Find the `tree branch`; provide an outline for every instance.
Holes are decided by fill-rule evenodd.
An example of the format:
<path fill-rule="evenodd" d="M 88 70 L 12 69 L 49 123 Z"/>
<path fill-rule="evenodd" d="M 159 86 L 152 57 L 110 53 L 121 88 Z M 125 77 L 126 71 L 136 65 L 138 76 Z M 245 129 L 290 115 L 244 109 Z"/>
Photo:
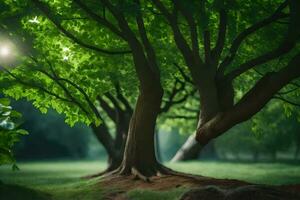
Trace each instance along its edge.
<path fill-rule="evenodd" d="M 227 23 L 227 14 L 225 10 L 224 9 L 220 9 L 222 10 L 219 10 L 219 25 L 218 30 L 219 28 L 218 34 L 217 41 L 215 46 L 213 50 L 212 51 L 212 56 L 215 60 L 219 61 L 219 59 L 222 53 L 224 46 L 226 37 Z"/>
<path fill-rule="evenodd" d="M 295 44 L 293 41 L 289 41 L 285 40 L 279 47 L 274 50 L 272 50 L 256 58 L 250 60 L 242 64 L 235 70 L 231 72 L 227 75 L 226 76 L 231 80 L 245 72 L 253 67 L 254 67 L 272 60 L 277 58 L 287 53 L 293 48 Z"/>
<path fill-rule="evenodd" d="M 116 109 L 122 111 L 122 109 L 118 102 L 115 98 L 111 93 L 107 92 L 106 94 L 105 92 L 105 95 L 112 103 Z"/>
<path fill-rule="evenodd" d="M 184 80 L 192 85 L 194 84 L 190 77 L 186 74 L 182 68 L 183 67 L 180 67 L 177 63 L 173 63 L 176 68 L 177 68 L 181 75 L 184 79 Z"/>
<path fill-rule="evenodd" d="M 148 60 L 148 61 L 151 65 L 151 67 L 155 70 L 157 70 L 156 61 L 156 55 L 154 49 L 149 40 L 147 36 L 146 30 L 145 27 L 144 22 L 141 11 L 141 7 L 140 2 L 139 0 L 135 0 L 136 3 L 139 7 L 138 12 L 136 16 L 136 20 L 138 27 L 139 33 L 141 37 L 143 45 L 144 45 L 147 54 Z"/>
<path fill-rule="evenodd" d="M 232 44 L 229 50 L 229 53 L 220 65 L 218 71 L 219 76 L 224 74 L 226 67 L 230 64 L 231 64 L 234 59 L 239 48 L 242 43 L 247 37 L 270 24 L 278 20 L 289 16 L 281 12 L 288 4 L 288 0 L 285 0 L 276 10 L 272 15 L 254 24 L 246 29 L 237 36 L 232 43 Z"/>
<path fill-rule="evenodd" d="M 31 0 L 39 10 L 43 12 L 48 19 L 55 25 L 57 29 L 74 42 L 83 47 L 89 49 L 105 54 L 112 55 L 119 55 L 128 54 L 132 52 L 128 50 L 120 50 L 122 51 L 116 50 L 108 50 L 104 49 L 88 44 L 84 42 L 78 38 L 73 34 L 65 29 L 61 24 L 51 12 L 49 8 L 43 3 L 39 0 Z"/>
<path fill-rule="evenodd" d="M 44 88 L 44 87 L 34 83 L 33 82 L 31 79 L 30 82 L 26 82 L 24 78 L 21 78 L 12 73 L 4 67 L 0 66 L 1 70 L 2 69 L 12 77 L 18 82 L 23 85 L 30 86 L 28 87 L 36 88 L 52 96 L 53 96 L 58 99 L 63 101 L 72 103 L 72 101 L 66 98 L 62 97 L 61 96 L 50 91 Z"/>
<path fill-rule="evenodd" d="M 116 83 L 115 86 L 116 91 L 118 100 L 120 100 L 125 107 L 125 108 L 127 111 L 128 112 L 133 113 L 133 109 L 130 104 L 129 102 L 122 93 L 121 88 L 119 83 Z"/>
<path fill-rule="evenodd" d="M 177 8 L 182 14 L 186 19 L 188 23 L 188 25 L 190 32 L 192 47 L 192 49 L 195 59 L 198 59 L 198 62 L 201 63 L 201 59 L 199 53 L 199 43 L 198 38 L 197 25 L 194 18 L 193 14 L 189 10 L 185 8 L 184 4 L 182 4 L 182 1 L 177 0 L 173 0 L 174 4 Z"/>
<path fill-rule="evenodd" d="M 116 123 L 117 121 L 117 116 L 116 118 L 117 113 L 116 115 L 117 110 L 112 108 L 104 99 L 99 96 L 98 95 L 97 99 L 99 102 L 102 109 L 106 112 L 110 119 Z"/>
<path fill-rule="evenodd" d="M 207 64 L 211 64 L 211 47 L 210 32 L 207 30 L 205 30 L 203 34 L 204 43 L 205 57 L 205 63 Z"/>
<path fill-rule="evenodd" d="M 116 19 L 118 22 L 119 26 L 126 36 L 127 41 L 129 45 L 132 50 L 134 65 L 140 84 L 140 88 L 147 89 L 145 90 L 152 88 L 157 88 L 161 89 L 159 71 L 156 64 L 153 64 L 154 62 L 150 64 L 144 52 L 143 46 L 137 38 L 134 31 L 131 29 L 123 14 L 118 8 L 118 7 L 113 5 L 110 1 L 106 0 L 101 0 L 101 1 L 108 9 Z"/>
<path fill-rule="evenodd" d="M 41 69 L 42 68 L 37 68 L 35 69 L 45 75 L 53 81 L 58 84 L 60 88 L 62 88 L 65 93 L 72 101 L 75 104 L 88 115 L 89 115 L 89 113 L 84 107 L 71 93 L 66 86 L 59 81 L 64 81 L 69 83 L 83 94 L 91 109 L 98 118 L 102 120 L 102 119 L 99 113 L 95 107 L 90 101 L 87 95 L 82 88 L 81 88 L 74 83 L 69 80 L 62 78 L 59 77 L 56 73 L 53 67 L 51 62 L 45 57 L 44 57 L 49 66 L 51 71 L 53 75 L 52 75 L 46 71 Z M 29 56 L 38 66 L 39 64 L 38 60 L 31 56 Z"/>
<path fill-rule="evenodd" d="M 217 114 L 213 119 L 206 123 L 200 128 L 197 131 L 197 140 L 202 144 L 206 144 L 207 142 L 223 133 L 235 125 L 241 122 L 245 121 L 249 119 L 255 114 L 261 110 L 280 89 L 293 80 L 300 76 L 300 53 L 298 53 L 289 63 L 287 66 L 281 69 L 277 72 L 272 72 L 268 73 L 261 78 L 255 85 L 252 89 L 251 89 L 243 96 L 239 102 L 230 109 L 224 112 Z"/>
<path fill-rule="evenodd" d="M 300 107 L 300 103 L 296 103 L 286 99 L 280 96 L 274 96 L 273 99 L 277 99 L 292 105 L 295 106 L 296 106 Z"/>
<path fill-rule="evenodd" d="M 172 29 L 173 33 L 174 39 L 178 48 L 181 52 L 184 58 L 186 63 L 190 70 L 194 81 L 200 76 L 200 69 L 199 67 L 203 65 L 203 61 L 200 59 L 196 61 L 200 62 L 196 64 L 193 52 L 190 48 L 187 42 L 183 36 L 178 26 L 177 21 L 177 11 L 175 6 L 173 13 L 171 14 L 166 8 L 160 0 L 152 0 L 153 3 L 160 11 L 165 17 L 169 23 Z"/>
<path fill-rule="evenodd" d="M 167 115 L 164 117 L 172 119 L 181 119 L 194 120 L 198 118 L 197 116 L 193 116 L 179 115 Z"/>
<path fill-rule="evenodd" d="M 111 23 L 104 17 L 102 17 L 96 14 L 90 9 L 80 0 L 73 0 L 81 9 L 85 11 L 88 16 L 89 14 L 89 16 L 100 24 L 105 26 L 106 27 L 114 33 L 121 38 L 126 40 L 125 37 L 121 31 Z"/>

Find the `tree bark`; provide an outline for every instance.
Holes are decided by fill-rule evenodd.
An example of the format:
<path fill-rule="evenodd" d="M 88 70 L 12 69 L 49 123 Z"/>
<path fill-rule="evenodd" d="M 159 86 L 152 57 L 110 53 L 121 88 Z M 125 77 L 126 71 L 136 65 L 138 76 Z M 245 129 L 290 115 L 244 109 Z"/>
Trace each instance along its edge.
<path fill-rule="evenodd" d="M 220 112 L 214 117 L 197 130 L 197 135 L 196 139 L 203 145 L 207 144 L 210 140 L 217 137 L 222 134 L 235 125 L 249 119 L 263 108 L 272 98 L 279 90 L 291 81 L 299 77 L 300 75 L 300 53 L 298 53 L 289 63 L 287 66 L 283 68 L 276 72 L 272 72 L 268 73 L 263 77 L 243 96 L 239 102 L 235 104 L 232 108 L 227 110 L 223 112 Z"/>
<path fill-rule="evenodd" d="M 133 174 L 144 180 L 143 176 L 147 177 L 151 176 L 156 175 L 159 165 L 156 158 L 155 153 L 154 137 L 156 120 L 159 113 L 162 99 L 163 92 L 162 88 L 153 86 L 146 91 L 142 90 L 138 98 L 135 110 L 131 119 L 129 129 L 127 141 L 124 154 L 122 163 L 120 167 L 120 173 L 125 175 L 129 174 Z"/>
<path fill-rule="evenodd" d="M 198 86 L 198 90 L 200 97 L 201 106 L 200 107 L 200 114 L 198 124 L 198 128 L 199 128 L 208 121 L 216 115 L 220 108 L 220 104 L 218 100 L 218 88 L 214 81 L 212 77 L 211 78 L 207 77 L 202 77 L 202 80 L 200 86 Z M 195 140 L 195 133 L 189 137 L 184 144 L 177 152 L 171 161 L 174 162 L 181 161 L 194 160 L 199 158 L 200 151 L 204 151 L 209 148 L 209 146 L 205 147 L 199 143 Z"/>
<path fill-rule="evenodd" d="M 156 157 L 158 161 L 159 161 L 163 160 L 161 158 L 160 146 L 159 139 L 159 134 L 158 136 L 159 132 L 156 128 L 155 133 L 155 147 Z"/>
<path fill-rule="evenodd" d="M 121 157 L 119 153 L 116 150 L 114 146 L 114 141 L 112 137 L 109 133 L 107 128 L 105 124 L 102 124 L 99 126 L 92 125 L 92 128 L 93 132 L 97 139 L 103 146 L 107 153 L 108 157 L 108 166 L 105 172 L 114 170 L 115 169 L 120 165 L 121 161 Z"/>
<path fill-rule="evenodd" d="M 189 136 L 185 143 L 182 146 L 176 153 L 174 157 L 171 160 L 171 162 L 185 161 L 190 160 L 194 160 L 198 158 L 199 154 L 199 153 L 202 148 L 201 144 L 196 141 L 195 138 L 195 134 L 194 134 L 190 136 Z"/>

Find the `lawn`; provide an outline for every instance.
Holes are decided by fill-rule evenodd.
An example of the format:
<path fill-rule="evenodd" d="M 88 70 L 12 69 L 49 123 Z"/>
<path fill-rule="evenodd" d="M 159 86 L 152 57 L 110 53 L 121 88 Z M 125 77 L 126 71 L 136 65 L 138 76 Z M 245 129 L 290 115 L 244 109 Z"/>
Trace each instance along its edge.
<path fill-rule="evenodd" d="M 58 162 L 39 162 L 19 163 L 20 171 L 12 171 L 9 166 L 4 166 L 0 167 L 0 179 L 7 185 L 17 185 L 27 187 L 28 191 L 21 192 L 20 199 L 27 199 L 21 195 L 35 192 L 46 193 L 51 195 L 53 199 L 100 199 L 105 193 L 110 191 L 104 191 L 99 188 L 94 188 L 94 183 L 98 180 L 82 180 L 80 177 L 98 172 L 105 169 L 105 162 L 91 161 L 60 161 Z M 184 163 L 166 163 L 166 165 L 176 170 L 196 174 L 217 178 L 234 179 L 242 180 L 254 183 L 275 185 L 300 183 L 300 165 L 296 165 L 279 163 L 257 163 L 253 164 L 245 163 L 215 162 L 188 162 Z M 155 198 L 174 199 L 187 189 L 179 188 L 166 192 L 155 192 L 139 190 L 130 191 L 126 194 L 132 199 L 151 199 Z M 9 189 L 0 189 L 0 198 L 3 193 L 8 193 Z M 18 197 L 9 197 L 17 200 Z M 49 195 L 44 198 L 49 200 Z M 112 188 L 112 190 L 117 190 L 117 188 Z"/>

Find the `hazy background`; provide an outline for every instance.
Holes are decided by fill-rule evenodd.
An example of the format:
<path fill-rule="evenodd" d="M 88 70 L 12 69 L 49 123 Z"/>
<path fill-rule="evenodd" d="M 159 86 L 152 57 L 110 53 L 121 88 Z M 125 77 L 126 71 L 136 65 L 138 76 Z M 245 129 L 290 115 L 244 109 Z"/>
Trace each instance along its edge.
<path fill-rule="evenodd" d="M 106 160 L 106 154 L 104 149 L 98 142 L 89 128 L 83 124 L 76 124 L 73 128 L 64 123 L 64 117 L 51 110 L 46 114 L 42 114 L 29 103 L 24 101 L 14 101 L 12 106 L 18 111 L 22 113 L 24 121 L 23 128 L 27 130 L 30 134 L 21 138 L 21 142 L 16 145 L 15 150 L 17 161 L 50 160 Z M 292 116 L 287 119 L 281 119 L 276 121 L 282 113 L 274 112 L 271 115 L 269 122 L 261 122 L 266 124 L 265 129 L 255 132 L 263 132 L 260 134 L 254 134 L 254 127 L 248 122 L 235 127 L 225 134 L 209 144 L 205 151 L 201 153 L 199 159 L 219 160 L 242 161 L 252 162 L 259 161 L 270 162 L 279 161 L 294 162 L 299 160 L 300 125 L 295 117 Z M 184 133 L 180 133 L 175 127 L 170 131 L 159 130 L 159 160 L 166 161 L 170 160 L 185 141 L 190 132 Z"/>

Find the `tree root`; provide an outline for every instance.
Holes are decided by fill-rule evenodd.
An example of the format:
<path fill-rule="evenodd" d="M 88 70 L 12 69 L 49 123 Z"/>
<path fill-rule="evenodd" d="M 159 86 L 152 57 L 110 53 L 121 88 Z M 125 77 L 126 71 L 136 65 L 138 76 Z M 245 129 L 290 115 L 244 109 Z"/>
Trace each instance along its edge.
<path fill-rule="evenodd" d="M 199 175 L 195 175 L 182 172 L 175 171 L 169 168 L 162 165 L 160 165 L 160 171 L 162 171 L 162 174 L 167 175 L 171 175 L 175 176 L 184 177 L 191 178 L 195 180 L 203 180 L 204 177 Z"/>
<path fill-rule="evenodd" d="M 202 176 L 189 174 L 188 173 L 178 172 L 171 169 L 162 165 L 163 164 L 157 164 L 154 168 L 150 168 L 145 170 L 139 170 L 137 166 L 128 167 L 124 168 L 126 167 L 121 166 L 118 168 L 113 170 L 109 169 L 109 168 L 102 172 L 96 174 L 90 175 L 81 178 L 85 179 L 98 178 L 96 177 L 106 178 L 112 176 L 128 176 L 132 175 L 133 176 L 135 180 L 141 180 L 145 182 L 151 182 L 151 177 L 156 177 L 175 176 L 191 178 L 195 180 L 202 180 L 203 178 Z"/>
<path fill-rule="evenodd" d="M 149 177 L 148 177 L 144 175 L 138 170 L 134 167 L 132 167 L 131 170 L 131 174 L 135 176 L 135 179 L 140 179 L 146 182 L 150 182 L 150 181 Z"/>
<path fill-rule="evenodd" d="M 100 177 L 108 172 L 106 169 L 105 171 L 94 174 L 88 175 L 81 177 L 81 179 L 91 179 L 95 178 Z"/>
<path fill-rule="evenodd" d="M 115 171 L 117 169 L 114 167 L 109 166 L 108 168 L 103 171 L 98 173 L 85 176 L 81 177 L 81 179 L 91 179 L 100 177 L 111 172 Z"/>

